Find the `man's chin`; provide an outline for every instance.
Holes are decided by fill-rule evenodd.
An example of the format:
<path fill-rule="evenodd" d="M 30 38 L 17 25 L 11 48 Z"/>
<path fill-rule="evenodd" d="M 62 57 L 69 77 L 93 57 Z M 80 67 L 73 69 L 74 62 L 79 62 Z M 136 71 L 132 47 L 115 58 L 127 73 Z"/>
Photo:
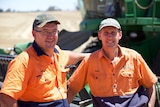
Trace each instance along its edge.
<path fill-rule="evenodd" d="M 54 45 L 47 45 L 46 48 L 48 49 L 52 49 L 56 46 Z"/>

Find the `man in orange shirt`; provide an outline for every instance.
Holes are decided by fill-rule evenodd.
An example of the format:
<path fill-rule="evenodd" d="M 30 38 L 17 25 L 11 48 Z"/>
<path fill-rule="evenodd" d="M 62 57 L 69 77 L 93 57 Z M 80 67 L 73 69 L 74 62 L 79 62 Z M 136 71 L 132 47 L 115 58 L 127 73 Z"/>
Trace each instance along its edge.
<path fill-rule="evenodd" d="M 74 64 L 83 59 L 87 54 L 80 53 L 76 53 L 69 51 L 65 50 L 61 50 L 56 44 L 58 40 L 58 24 L 60 24 L 60 22 L 54 18 L 55 17 L 50 14 L 39 14 L 35 19 L 33 23 L 33 28 L 32 32 L 34 39 L 34 41 L 32 45 L 10 62 L 4 82 L 2 88 L 0 92 L 0 103 L 1 107 L 57 107 L 68 107 L 67 95 L 66 80 L 66 75 L 67 69 L 64 68 L 68 65 Z"/>
<path fill-rule="evenodd" d="M 99 27 L 98 37 L 101 41 L 102 43 L 102 47 L 101 49 L 97 51 L 92 53 L 90 56 L 85 58 L 70 78 L 68 82 L 68 96 L 69 104 L 77 93 L 87 84 L 89 85 L 92 96 L 93 104 L 94 107 L 141 107 L 147 104 L 148 104 L 148 107 L 154 107 L 155 99 L 155 89 L 154 85 L 157 81 L 157 78 L 150 69 L 140 54 L 133 50 L 128 48 L 122 47 L 118 44 L 120 39 L 122 38 L 122 32 L 121 27 L 118 21 L 112 18 L 107 18 L 102 21 Z M 148 92 L 145 91 L 143 87 L 145 87 L 147 91 Z"/>

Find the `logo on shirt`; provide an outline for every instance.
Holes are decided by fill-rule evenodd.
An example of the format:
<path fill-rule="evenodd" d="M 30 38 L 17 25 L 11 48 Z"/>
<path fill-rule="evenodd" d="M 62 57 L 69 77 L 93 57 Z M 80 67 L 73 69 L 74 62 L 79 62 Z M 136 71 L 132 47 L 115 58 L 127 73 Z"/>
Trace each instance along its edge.
<path fill-rule="evenodd" d="M 126 65 L 122 68 L 125 69 L 129 69 L 134 70 L 134 66 L 132 65 Z"/>

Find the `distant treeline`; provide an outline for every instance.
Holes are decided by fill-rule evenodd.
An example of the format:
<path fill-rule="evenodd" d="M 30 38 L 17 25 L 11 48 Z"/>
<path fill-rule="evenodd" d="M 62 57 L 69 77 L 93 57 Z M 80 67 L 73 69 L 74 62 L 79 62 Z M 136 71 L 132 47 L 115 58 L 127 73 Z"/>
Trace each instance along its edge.
<path fill-rule="evenodd" d="M 46 11 L 63 11 L 59 8 L 54 6 L 50 6 L 47 10 L 46 8 Z M 6 10 L 4 10 L 0 8 L 0 12 L 22 12 L 21 10 L 15 11 L 17 10 L 12 10 L 9 8 Z M 39 10 L 34 10 L 34 12 L 38 12 L 43 10 L 37 9 Z M 76 10 L 79 10 L 79 8 L 80 7 L 76 6 Z"/>
<path fill-rule="evenodd" d="M 60 11 L 62 10 L 54 6 L 50 6 L 46 11 Z M 20 12 L 22 10 L 15 11 L 17 10 L 11 10 L 10 8 L 6 10 L 4 10 L 0 8 L 0 12 Z M 35 10 L 36 12 L 41 11 L 43 10 L 38 9 L 40 10 Z"/>

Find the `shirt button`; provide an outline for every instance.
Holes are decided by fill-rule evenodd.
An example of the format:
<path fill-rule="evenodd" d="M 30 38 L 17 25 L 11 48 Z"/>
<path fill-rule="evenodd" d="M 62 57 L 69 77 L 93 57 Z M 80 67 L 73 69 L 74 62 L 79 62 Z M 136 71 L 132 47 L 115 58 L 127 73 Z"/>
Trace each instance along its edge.
<path fill-rule="evenodd" d="M 113 87 L 113 91 L 115 95 L 117 92 L 117 84 L 114 84 Z"/>
<path fill-rule="evenodd" d="M 114 83 L 113 88 L 117 88 L 117 84 L 115 84 Z"/>

